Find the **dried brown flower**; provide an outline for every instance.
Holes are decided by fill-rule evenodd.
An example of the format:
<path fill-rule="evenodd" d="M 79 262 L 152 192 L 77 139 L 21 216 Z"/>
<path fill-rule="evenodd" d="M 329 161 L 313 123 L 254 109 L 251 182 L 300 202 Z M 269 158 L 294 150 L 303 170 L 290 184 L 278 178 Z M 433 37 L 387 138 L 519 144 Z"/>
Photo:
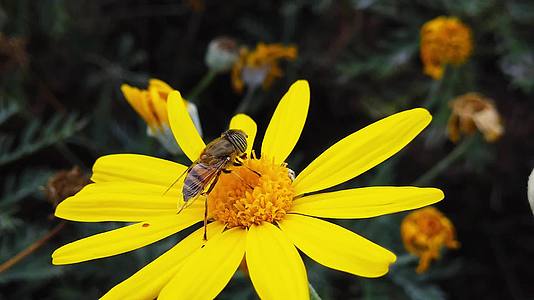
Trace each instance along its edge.
<path fill-rule="evenodd" d="M 462 134 L 467 135 L 473 134 L 478 130 L 483 134 L 486 141 L 491 142 L 495 142 L 501 137 L 504 132 L 504 128 L 502 124 L 501 118 L 492 100 L 485 97 L 477 93 L 467 93 L 456 98 L 450 102 L 452 112 L 448 122 L 448 133 L 450 141 L 457 142 Z"/>
<path fill-rule="evenodd" d="M 62 201 L 67 198 L 74 195 L 79 191 L 85 186 L 91 182 L 86 174 L 84 174 L 78 166 L 74 166 L 71 170 L 63 170 L 58 172 L 49 179 L 47 184 L 45 188 L 45 192 L 48 200 L 56 206 Z"/>
<path fill-rule="evenodd" d="M 27 42 L 25 38 L 13 37 L 9 37 L 4 34 L 0 32 L 0 72 L 3 72 L 12 68 L 19 67 L 23 68 L 27 66 L 29 60 L 27 51 L 26 50 L 26 46 Z"/>

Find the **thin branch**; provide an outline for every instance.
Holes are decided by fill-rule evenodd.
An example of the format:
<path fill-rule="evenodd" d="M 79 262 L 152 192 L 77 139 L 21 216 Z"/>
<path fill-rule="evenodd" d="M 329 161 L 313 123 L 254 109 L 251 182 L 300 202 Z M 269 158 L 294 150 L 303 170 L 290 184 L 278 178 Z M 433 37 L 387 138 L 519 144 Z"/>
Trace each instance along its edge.
<path fill-rule="evenodd" d="M 6 271 L 19 262 L 34 252 L 49 241 L 53 237 L 63 229 L 66 223 L 67 222 L 63 221 L 58 224 L 44 236 L 11 258 L 0 265 L 0 273 Z"/>

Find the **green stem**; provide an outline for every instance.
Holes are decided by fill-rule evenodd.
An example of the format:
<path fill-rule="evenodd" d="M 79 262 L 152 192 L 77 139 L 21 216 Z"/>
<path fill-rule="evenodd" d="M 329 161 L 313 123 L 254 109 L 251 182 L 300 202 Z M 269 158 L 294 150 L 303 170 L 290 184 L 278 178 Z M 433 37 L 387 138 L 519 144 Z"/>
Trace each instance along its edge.
<path fill-rule="evenodd" d="M 246 113 L 249 109 L 251 105 L 254 98 L 253 99 L 254 92 L 255 94 L 256 88 L 254 87 L 248 87 L 245 94 L 240 103 L 234 114 L 234 115 L 240 113 Z"/>
<path fill-rule="evenodd" d="M 459 144 L 445 157 L 432 168 L 424 174 L 417 179 L 413 184 L 415 186 L 420 186 L 428 184 L 433 180 L 452 164 L 462 157 L 470 147 L 474 143 L 472 142 L 476 139 L 476 135 L 465 139 Z"/>
<path fill-rule="evenodd" d="M 209 70 L 196 85 L 188 95 L 186 99 L 196 104 L 198 104 L 197 97 L 199 95 L 207 88 L 216 76 L 218 74 L 215 70 L 210 69 Z"/>
<path fill-rule="evenodd" d="M 432 110 L 434 106 L 438 104 L 444 97 L 448 97 L 445 92 L 448 92 L 450 85 L 451 73 L 451 69 L 455 69 L 445 64 L 442 78 L 438 80 L 434 80 L 431 85 L 428 93 L 427 100 L 423 103 L 423 107 L 428 108 L 426 109 Z"/>
<path fill-rule="evenodd" d="M 65 143 L 64 141 L 57 141 L 53 146 L 56 150 L 62 154 L 64 158 L 68 160 L 71 164 L 76 165 L 77 165 L 85 171 L 89 170 L 85 164 L 75 153 L 71 151 Z M 23 114 L 24 118 L 29 121 L 36 117 L 31 113 L 29 109 Z"/>
<path fill-rule="evenodd" d="M 310 299 L 311 300 L 321 300 L 321 298 L 318 294 L 317 292 L 311 283 L 309 283 Z"/>
<path fill-rule="evenodd" d="M 443 79 L 439 79 L 441 80 L 434 80 L 431 85 L 427 98 L 427 99 L 423 104 L 422 106 L 430 110 L 432 109 L 432 108 L 436 103 L 439 98 L 438 95 L 439 90 L 440 90 L 442 85 Z"/>

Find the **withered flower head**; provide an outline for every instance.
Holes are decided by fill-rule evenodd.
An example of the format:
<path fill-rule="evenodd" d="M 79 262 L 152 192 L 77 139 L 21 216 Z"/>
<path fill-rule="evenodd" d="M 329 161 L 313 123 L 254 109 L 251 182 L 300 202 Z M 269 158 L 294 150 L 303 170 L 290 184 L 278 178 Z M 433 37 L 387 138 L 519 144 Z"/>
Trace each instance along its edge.
<path fill-rule="evenodd" d="M 212 70 L 216 72 L 226 72 L 232 69 L 233 65 L 237 59 L 239 54 L 239 51 L 237 43 L 233 38 L 227 37 L 222 36 L 214 39 L 209 43 L 207 51 L 205 58 L 205 62 L 208 67 Z"/>
<path fill-rule="evenodd" d="M 452 222 L 437 209 L 433 207 L 426 207 L 412 212 L 403 219 L 401 226 L 401 233 L 404 245 L 407 251 L 420 258 L 419 264 L 416 270 L 419 273 L 425 272 L 433 259 L 439 259 L 440 255 L 440 251 L 442 247 L 446 247 L 450 249 L 455 249 L 459 247 L 459 243 L 455 237 L 455 230 Z"/>
<path fill-rule="evenodd" d="M 51 177 L 49 179 L 45 188 L 46 198 L 56 207 L 60 202 L 69 197 L 72 196 L 78 192 L 85 186 L 91 182 L 88 175 L 82 172 L 78 166 L 74 166 L 71 170 L 61 170 Z"/>
<path fill-rule="evenodd" d="M 25 38 L 13 37 L 9 37 L 4 34 L 0 32 L 0 71 L 4 71 L 14 67 L 26 67 L 28 63 L 28 54 L 26 50 L 26 44 L 27 42 Z"/>
<path fill-rule="evenodd" d="M 450 102 L 452 112 L 448 122 L 448 133 L 450 141 L 457 142 L 460 138 L 460 134 L 469 135 L 475 133 L 477 129 L 483 134 L 486 141 L 491 142 L 495 142 L 501 137 L 504 132 L 504 128 L 502 124 L 501 118 L 492 100 L 485 97 L 477 93 L 467 93 L 456 98 Z"/>

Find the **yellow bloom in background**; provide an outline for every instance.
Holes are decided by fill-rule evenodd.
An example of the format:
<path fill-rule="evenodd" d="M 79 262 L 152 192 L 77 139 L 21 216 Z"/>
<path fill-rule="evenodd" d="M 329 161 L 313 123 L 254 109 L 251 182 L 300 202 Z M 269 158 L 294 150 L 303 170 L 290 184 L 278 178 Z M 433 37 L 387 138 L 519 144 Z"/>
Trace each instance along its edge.
<path fill-rule="evenodd" d="M 475 133 L 477 129 L 483 134 L 486 141 L 491 142 L 497 141 L 504 134 L 504 128 L 502 124 L 501 118 L 492 100 L 485 97 L 477 93 L 467 93 L 456 98 L 450 102 L 452 112 L 448 122 L 448 136 L 451 141 L 456 142 L 460 139 L 460 134 L 469 135 Z"/>
<path fill-rule="evenodd" d="M 420 36 L 420 53 L 424 68 L 424 73 L 435 79 L 441 79 L 443 75 L 445 65 L 449 64 L 456 65 L 460 65 L 464 63 L 472 53 L 472 38 L 471 29 L 456 17 L 447 17 L 441 16 L 425 23 L 421 29 Z"/>
<path fill-rule="evenodd" d="M 446 247 L 450 249 L 457 249 L 460 245 L 455 236 L 455 230 L 453 225 L 450 220 L 446 217 L 437 209 L 433 207 L 426 207 L 410 213 L 403 220 L 401 226 L 401 233 L 405 248 L 412 254 L 420 258 L 419 264 L 416 270 L 419 273 L 425 272 L 433 259 L 439 259 L 440 255 L 440 251 L 442 247 Z"/>
<path fill-rule="evenodd" d="M 176 143 L 170 130 L 167 109 L 167 98 L 169 94 L 174 89 L 166 83 L 157 79 L 151 79 L 147 89 L 141 89 L 125 84 L 121 85 L 121 91 L 128 102 L 140 116 L 144 119 L 147 124 L 147 131 L 148 135 L 155 137 L 169 152 L 175 154 L 180 152 L 180 149 Z M 186 102 L 187 108 L 195 124 L 197 130 L 201 131 L 200 123 L 196 106 L 192 103 Z"/>
<path fill-rule="evenodd" d="M 364 277 L 384 276 L 396 258 L 393 253 L 355 233 L 320 218 L 348 219 L 372 217 L 421 207 L 440 201 L 444 196 L 440 189 L 431 188 L 380 186 L 320 192 L 351 179 L 381 163 L 403 148 L 430 123 L 431 117 L 427 110 L 420 108 L 404 111 L 378 121 L 346 137 L 330 147 L 307 166 L 296 178 L 285 162 L 300 137 L 308 112 L 310 92 L 307 82 L 301 80 L 293 84 L 277 106 L 264 136 L 259 157 L 251 150 L 256 134 L 256 123 L 248 116 L 240 113 L 232 118 L 228 128 L 244 130 L 248 136 L 246 167 L 235 167 L 231 174 L 222 174 L 208 199 L 209 213 L 208 240 L 203 243 L 201 227 L 155 260 L 105 294 L 104 299 L 213 299 L 225 287 L 244 258 L 252 283 L 261 299 L 309 299 L 308 281 L 304 264 L 297 248 L 314 260 L 328 267 Z M 59 265 L 75 263 L 125 253 L 156 242 L 203 220 L 205 199 L 199 199 L 177 215 L 177 208 L 182 205 L 182 182 L 163 193 L 188 167 L 184 165 L 148 156 L 132 154 L 118 154 L 100 157 L 94 165 L 92 179 L 95 183 L 87 186 L 76 195 L 63 201 L 56 209 L 56 216 L 69 220 L 87 222 L 115 221 L 136 223 L 125 227 L 84 238 L 61 247 L 52 254 L 53 264 Z M 170 126 L 180 147 L 192 161 L 197 160 L 205 145 L 194 125 L 179 92 L 173 91 L 168 97 Z"/>
<path fill-rule="evenodd" d="M 295 60 L 297 56 L 297 48 L 293 46 L 284 46 L 280 44 L 269 44 L 259 43 L 255 50 L 251 51 L 245 47 L 241 48 L 239 58 L 234 64 L 232 70 L 232 84 L 234 89 L 238 92 L 242 92 L 246 84 L 250 89 L 254 89 L 262 85 L 265 88 L 270 87 L 274 80 L 283 76 L 283 72 L 279 65 L 279 61 L 283 59 L 290 60 Z"/>

